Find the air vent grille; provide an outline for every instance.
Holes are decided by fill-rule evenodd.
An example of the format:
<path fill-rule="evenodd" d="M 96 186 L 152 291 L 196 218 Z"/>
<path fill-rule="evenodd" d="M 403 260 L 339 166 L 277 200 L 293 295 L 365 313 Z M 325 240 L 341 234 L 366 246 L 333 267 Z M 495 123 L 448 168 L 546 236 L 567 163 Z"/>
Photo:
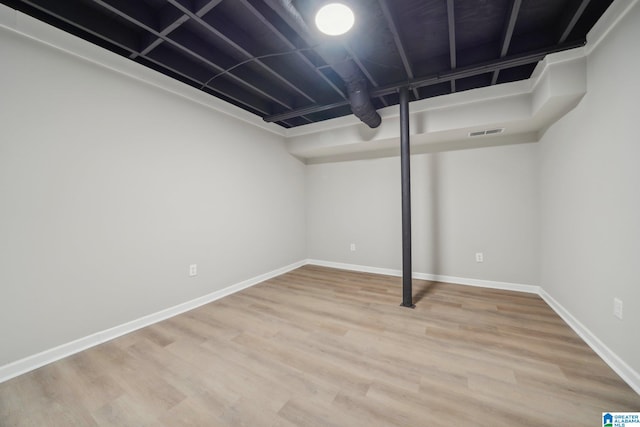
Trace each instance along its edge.
<path fill-rule="evenodd" d="M 479 131 L 470 132 L 468 137 L 475 137 L 487 135 L 493 135 L 503 133 L 505 129 L 503 128 L 494 128 L 496 129 L 491 129 Z"/>

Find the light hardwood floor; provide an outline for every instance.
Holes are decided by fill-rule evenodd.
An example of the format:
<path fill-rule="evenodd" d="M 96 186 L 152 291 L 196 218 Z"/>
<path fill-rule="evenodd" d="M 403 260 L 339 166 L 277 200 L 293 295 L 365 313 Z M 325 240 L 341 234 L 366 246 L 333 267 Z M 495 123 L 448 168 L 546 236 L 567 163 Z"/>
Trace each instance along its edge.
<path fill-rule="evenodd" d="M 398 278 L 306 266 L 226 298 L 88 350 L 0 384 L 0 426 L 282 426 L 600 426 L 602 411 L 640 411 L 640 398 L 536 295 L 415 280 L 416 310 L 399 307 L 401 290 Z"/>

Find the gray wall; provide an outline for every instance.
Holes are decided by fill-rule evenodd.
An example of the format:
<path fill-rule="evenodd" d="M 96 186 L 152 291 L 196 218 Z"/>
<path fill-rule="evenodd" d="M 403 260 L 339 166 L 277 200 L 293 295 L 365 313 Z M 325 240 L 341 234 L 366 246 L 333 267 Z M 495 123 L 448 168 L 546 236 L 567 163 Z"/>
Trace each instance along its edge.
<path fill-rule="evenodd" d="M 640 346 L 636 338 L 640 321 L 640 144 L 638 128 L 640 89 L 640 57 L 637 46 L 640 35 L 640 6 L 636 5 L 597 46 L 588 45 L 588 92 L 576 108 L 549 129 L 542 137 L 540 143 L 413 156 L 413 256 L 415 272 L 538 285 L 574 318 L 633 370 L 640 373 Z M 399 159 L 391 158 L 307 166 L 307 239 L 309 258 L 397 270 L 401 268 Z M 624 316 L 622 321 L 612 315 L 614 296 L 624 301 Z M 472 256 L 477 250 L 485 253 L 485 263 L 476 264 Z M 356 243 L 357 252 L 350 252 L 349 243 Z"/>
<path fill-rule="evenodd" d="M 637 49 L 640 36 L 640 7 L 636 6 L 588 57 L 588 92 L 576 109 L 549 129 L 541 140 L 541 229 L 542 233 L 541 284 L 545 290 L 637 372 L 640 372 L 640 345 L 637 338 L 640 320 L 640 142 L 638 129 L 640 89 L 640 56 Z M 624 302 L 624 318 L 620 321 L 612 315 L 614 296 Z"/>
<path fill-rule="evenodd" d="M 400 269 L 400 206 L 399 159 L 393 158 L 304 166 L 286 153 L 281 137 L 185 99 L 0 28 L 0 272 L 0 366 L 13 361 L 201 296 L 305 258 L 393 269 Z M 640 9 L 637 5 L 588 57 L 588 92 L 576 109 L 546 132 L 540 143 L 413 156 L 414 271 L 419 272 L 506 282 L 539 285 L 627 363 L 640 372 L 640 347 L 634 339 L 640 322 L 640 262 L 640 146 L 637 135 L 640 63 L 636 44 L 640 37 Z M 624 300 L 624 320 L 611 315 L 613 296 Z M 195 262 L 200 267 L 197 278 L 187 278 L 187 266 Z M 474 253 L 484 251 L 485 263 L 475 263 Z M 349 251 L 349 243 L 357 244 L 356 252 Z"/>
<path fill-rule="evenodd" d="M 0 27 L 0 94 L 0 338 L 0 365 L 176 305 L 305 258 L 304 165 L 287 153 L 282 138 L 215 111 Z M 188 278 L 188 264 L 198 263 L 199 276 Z"/>
<path fill-rule="evenodd" d="M 414 272 L 532 285 L 538 285 L 538 203 L 537 146 L 533 144 L 518 145 L 418 155 L 412 157 L 412 194 L 413 264 Z M 309 258 L 396 270 L 401 268 L 400 162 L 398 158 L 378 159 L 307 166 L 307 241 Z M 475 252 L 484 252 L 484 263 L 475 263 Z M 356 252 L 350 252 L 350 243 L 356 243 Z"/>

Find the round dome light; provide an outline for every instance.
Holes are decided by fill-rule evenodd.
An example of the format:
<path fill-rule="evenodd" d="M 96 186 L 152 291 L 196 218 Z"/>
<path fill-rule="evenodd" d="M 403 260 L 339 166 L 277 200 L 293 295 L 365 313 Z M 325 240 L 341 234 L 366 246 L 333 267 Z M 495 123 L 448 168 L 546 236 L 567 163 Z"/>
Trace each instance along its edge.
<path fill-rule="evenodd" d="M 355 18 L 351 9 L 345 5 L 340 3 L 331 3 L 322 7 L 317 13 L 315 18 L 315 22 L 318 29 L 325 34 L 333 36 L 341 35 L 349 31 L 354 26 Z"/>

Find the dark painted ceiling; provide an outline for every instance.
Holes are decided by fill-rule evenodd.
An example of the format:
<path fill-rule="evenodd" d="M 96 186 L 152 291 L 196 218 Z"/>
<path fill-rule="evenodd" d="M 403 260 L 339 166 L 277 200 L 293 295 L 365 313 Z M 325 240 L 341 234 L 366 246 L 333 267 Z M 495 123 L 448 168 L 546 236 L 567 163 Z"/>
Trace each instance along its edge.
<path fill-rule="evenodd" d="M 5 4 L 188 84 L 287 128 L 351 114 L 345 83 L 321 55 L 327 49 L 339 49 L 358 66 L 367 83 L 375 108 L 398 104 L 397 88 L 410 85 L 412 100 L 421 99 L 528 78 L 538 62 L 548 53 L 583 45 L 587 33 L 612 2 L 608 0 L 342 0 L 354 10 L 357 25 L 346 35 L 339 37 L 308 35 L 286 14 L 287 10 L 273 5 L 291 3 L 311 29 L 316 10 L 327 0 L 0 0 Z"/>

